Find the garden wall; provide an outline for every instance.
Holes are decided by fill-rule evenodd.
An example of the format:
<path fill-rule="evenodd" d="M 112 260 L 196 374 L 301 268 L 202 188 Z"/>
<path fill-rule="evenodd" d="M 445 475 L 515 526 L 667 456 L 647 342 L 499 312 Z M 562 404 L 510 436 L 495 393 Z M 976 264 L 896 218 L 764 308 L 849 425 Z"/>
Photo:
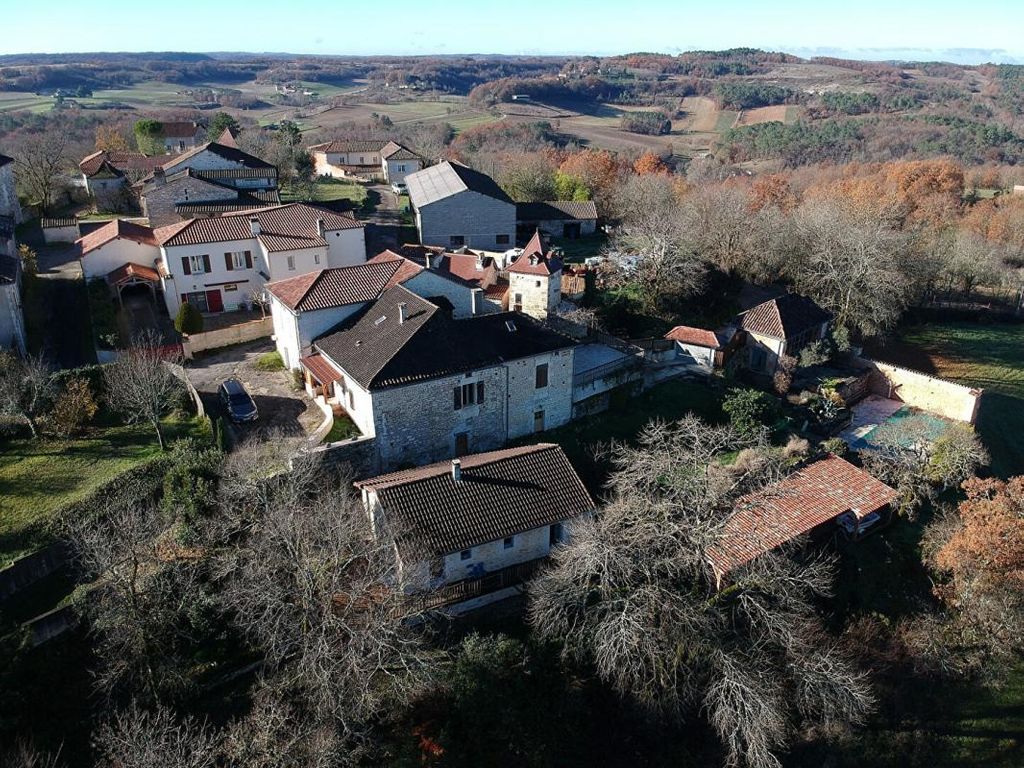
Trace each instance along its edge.
<path fill-rule="evenodd" d="M 873 370 L 871 386 L 873 394 L 901 401 L 910 406 L 950 419 L 975 424 L 983 390 L 962 385 L 901 367 L 864 358 L 859 358 L 855 361 L 859 366 Z"/>
<path fill-rule="evenodd" d="M 65 565 L 69 557 L 69 548 L 62 542 L 57 542 L 38 551 L 17 559 L 7 567 L 0 570 L 0 602 L 12 596 L 22 589 L 47 576 Z"/>
<path fill-rule="evenodd" d="M 380 461 L 375 437 L 359 437 L 324 445 L 314 448 L 313 453 L 318 453 L 325 462 L 333 466 L 341 464 L 349 464 L 356 478 L 372 477 L 380 472 Z"/>
<path fill-rule="evenodd" d="M 186 359 L 190 359 L 198 352 L 215 349 L 270 336 L 273 332 L 273 321 L 271 315 L 267 317 L 235 325 L 225 328 L 189 335 L 183 338 L 182 345 Z"/>

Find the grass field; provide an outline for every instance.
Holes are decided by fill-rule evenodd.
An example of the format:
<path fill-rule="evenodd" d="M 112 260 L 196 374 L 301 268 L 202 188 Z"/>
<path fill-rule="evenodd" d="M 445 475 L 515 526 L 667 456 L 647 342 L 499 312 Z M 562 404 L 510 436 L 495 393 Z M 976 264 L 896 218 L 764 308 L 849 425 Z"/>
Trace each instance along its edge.
<path fill-rule="evenodd" d="M 931 323 L 904 328 L 896 340 L 873 353 L 880 358 L 961 383 L 986 388 L 977 422 L 977 430 L 992 455 L 992 470 L 1002 477 L 1024 473 L 1024 341 L 1024 324 Z"/>
<path fill-rule="evenodd" d="M 360 208 L 367 196 L 367 191 L 365 187 L 356 183 L 330 179 L 322 179 L 315 182 L 313 202 L 331 202 L 339 200 L 351 200 L 355 208 Z M 282 187 L 281 196 L 283 202 L 291 202 L 308 199 L 300 194 L 290 187 Z"/>
<path fill-rule="evenodd" d="M 46 526 L 64 508 L 85 498 L 123 472 L 160 454 L 153 430 L 145 424 L 98 429 L 83 437 L 68 439 L 11 439 L 0 443 L 0 567 L 13 559 L 46 543 L 48 536 Z M 172 439 L 198 428 L 194 421 L 168 423 L 167 437 Z"/>

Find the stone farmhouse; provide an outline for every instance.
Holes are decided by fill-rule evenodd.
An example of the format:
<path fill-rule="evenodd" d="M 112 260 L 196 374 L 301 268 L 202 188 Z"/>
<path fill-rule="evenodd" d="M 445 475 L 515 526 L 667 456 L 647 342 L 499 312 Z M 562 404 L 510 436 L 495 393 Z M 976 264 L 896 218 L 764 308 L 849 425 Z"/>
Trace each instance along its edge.
<path fill-rule="evenodd" d="M 521 235 L 528 238 L 536 229 L 549 237 L 572 239 L 592 235 L 596 232 L 598 215 L 595 201 L 559 201 L 516 203 L 517 228 Z"/>
<path fill-rule="evenodd" d="M 21 294 L 21 284 L 22 272 L 20 259 L 13 255 L 0 253 L 0 349 L 12 349 L 22 356 L 26 351 L 26 339 Z"/>
<path fill-rule="evenodd" d="M 312 344 L 312 354 L 301 359 L 310 395 L 322 394 L 328 402 L 342 406 L 365 437 L 374 437 L 379 465 L 385 469 L 503 447 L 508 440 L 562 425 L 573 417 L 574 341 L 519 313 L 498 312 L 455 319 L 445 299 L 425 300 L 402 285 L 396 285 Z"/>
<path fill-rule="evenodd" d="M 413 151 L 393 141 L 379 140 L 354 140 L 334 141 L 311 146 L 309 150 L 314 160 L 315 171 L 318 175 L 342 178 L 354 178 L 366 180 L 381 180 L 388 183 L 404 183 L 407 176 L 422 169 L 424 165 L 423 159 Z"/>
<path fill-rule="evenodd" d="M 386 290 L 396 285 L 402 285 L 422 298 L 444 298 L 451 307 L 452 317 L 459 318 L 501 309 L 485 301 L 482 289 L 450 273 L 426 266 L 391 251 L 385 251 L 365 263 L 352 266 L 327 268 L 268 284 L 267 289 L 273 321 L 275 343 L 287 368 L 300 369 L 300 358 L 309 354 L 313 341 L 374 301 Z"/>
<path fill-rule="evenodd" d="M 135 185 L 141 207 L 151 226 L 158 227 L 193 218 L 205 217 L 280 204 L 277 167 L 239 149 L 231 133 L 227 129 L 218 141 L 205 143 L 162 163 Z"/>
<path fill-rule="evenodd" d="M 402 576 L 410 591 L 433 589 L 428 598 L 431 607 L 446 606 L 466 610 L 521 593 L 522 585 L 558 544 L 566 540 L 572 522 L 592 514 L 597 507 L 559 445 L 541 444 L 472 455 L 367 479 L 356 483 L 375 531 L 386 529 L 395 536 Z"/>
<path fill-rule="evenodd" d="M 160 290 L 169 313 L 173 318 L 183 301 L 189 302 L 205 313 L 217 313 L 247 305 L 263 294 L 265 283 L 330 267 L 358 264 L 366 260 L 363 224 L 352 218 L 299 203 L 295 203 L 201 219 L 191 219 L 155 229 L 116 219 L 79 240 L 82 271 L 86 279 L 103 278 L 118 295 L 126 286 L 146 284 L 154 295 Z"/>
<path fill-rule="evenodd" d="M 796 356 L 804 346 L 827 337 L 832 315 L 820 307 L 811 299 L 795 293 L 787 293 L 780 297 L 764 302 L 743 313 L 739 318 L 739 329 L 744 330 L 748 368 L 757 373 L 773 375 L 782 356 Z"/>
<path fill-rule="evenodd" d="M 181 153 L 194 148 L 205 142 L 207 134 L 207 128 L 197 121 L 178 121 L 176 122 L 162 122 L 161 126 L 166 152 L 170 154 Z"/>
<path fill-rule="evenodd" d="M 504 251 L 515 246 L 516 230 L 516 205 L 496 182 L 487 175 L 455 162 L 446 161 L 406 176 L 411 205 L 421 243 L 454 250 L 464 246 L 473 249 Z"/>
<path fill-rule="evenodd" d="M 837 456 L 830 456 L 805 466 L 772 486 L 741 498 L 725 525 L 719 541 L 709 549 L 707 555 L 720 587 L 729 573 L 757 558 L 802 536 L 812 537 L 842 532 L 854 539 L 889 522 L 892 514 L 891 504 L 897 497 L 897 492 L 868 473 Z"/>
<path fill-rule="evenodd" d="M 107 199 L 126 190 L 134 181 L 151 173 L 163 163 L 168 162 L 167 156 L 148 156 L 136 151 L 105 151 L 101 150 L 88 155 L 79 162 L 80 177 L 75 182 L 89 194 L 100 199 Z"/>
<path fill-rule="evenodd" d="M 464 247 L 454 251 L 449 251 L 441 247 L 410 244 L 404 244 L 398 250 L 402 255 L 440 274 L 446 274 L 482 290 L 488 307 L 500 309 L 508 309 L 508 280 L 503 274 L 504 255 L 492 254 L 482 251 L 475 251 Z"/>
<path fill-rule="evenodd" d="M 540 232 L 537 230 L 520 255 L 507 270 L 509 285 L 509 307 L 515 311 L 524 313 L 543 321 L 557 308 L 561 301 L 562 265 L 561 258 L 554 252 L 547 249 Z"/>

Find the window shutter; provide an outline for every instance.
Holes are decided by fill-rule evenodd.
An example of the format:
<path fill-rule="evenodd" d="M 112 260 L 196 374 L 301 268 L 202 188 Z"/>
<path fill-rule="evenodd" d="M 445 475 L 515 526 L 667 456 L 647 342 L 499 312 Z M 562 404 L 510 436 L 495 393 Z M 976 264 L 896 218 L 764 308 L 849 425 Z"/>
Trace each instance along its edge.
<path fill-rule="evenodd" d="M 251 251 L 247 250 L 244 252 L 245 258 L 246 269 L 251 269 L 253 264 L 252 259 Z"/>
<path fill-rule="evenodd" d="M 228 271 L 233 271 L 233 258 L 231 253 L 227 252 L 224 254 L 225 260 L 225 266 Z"/>
<path fill-rule="evenodd" d="M 461 391 L 461 387 L 457 385 L 454 389 L 454 400 L 453 405 L 455 410 L 460 410 L 462 406 Z"/>
<path fill-rule="evenodd" d="M 182 256 L 181 259 L 183 271 L 184 275 L 191 275 L 191 267 L 189 258 Z"/>
<path fill-rule="evenodd" d="M 210 259 L 209 255 L 204 254 L 202 257 L 204 268 L 204 273 L 211 273 L 211 266 Z"/>
<path fill-rule="evenodd" d="M 484 399 L 484 382 L 481 381 L 476 383 L 476 400 L 478 404 L 482 403 Z"/>

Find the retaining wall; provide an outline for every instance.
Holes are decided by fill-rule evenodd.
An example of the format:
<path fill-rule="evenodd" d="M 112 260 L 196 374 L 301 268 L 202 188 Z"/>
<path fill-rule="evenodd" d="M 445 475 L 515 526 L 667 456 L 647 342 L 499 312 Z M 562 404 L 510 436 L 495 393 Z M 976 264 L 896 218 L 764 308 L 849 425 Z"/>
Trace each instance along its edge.
<path fill-rule="evenodd" d="M 872 370 L 871 389 L 874 394 L 903 402 L 910 406 L 950 419 L 975 424 L 983 390 L 979 388 L 973 388 L 890 364 L 859 357 L 855 364 Z"/>
<path fill-rule="evenodd" d="M 186 358 L 190 359 L 198 352 L 215 349 L 270 336 L 273 332 L 273 318 L 268 315 L 267 317 L 234 325 L 229 327 L 185 336 L 182 342 L 183 351 Z"/>
<path fill-rule="evenodd" d="M 0 601 L 7 599 L 19 591 L 54 572 L 65 565 L 69 557 L 69 548 L 62 542 L 57 542 L 18 559 L 0 571 Z"/>

